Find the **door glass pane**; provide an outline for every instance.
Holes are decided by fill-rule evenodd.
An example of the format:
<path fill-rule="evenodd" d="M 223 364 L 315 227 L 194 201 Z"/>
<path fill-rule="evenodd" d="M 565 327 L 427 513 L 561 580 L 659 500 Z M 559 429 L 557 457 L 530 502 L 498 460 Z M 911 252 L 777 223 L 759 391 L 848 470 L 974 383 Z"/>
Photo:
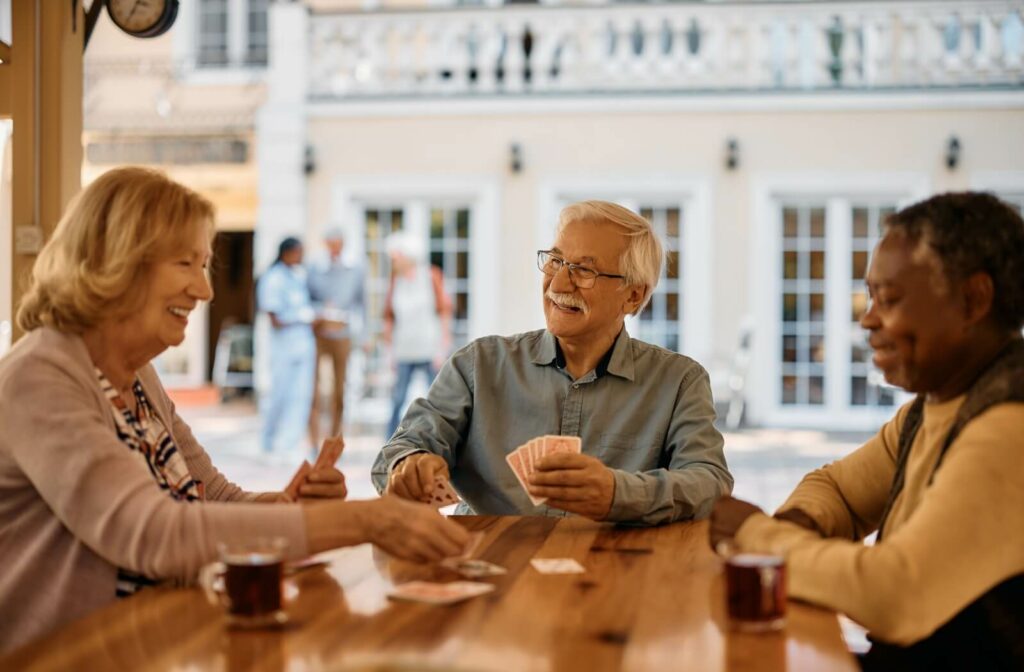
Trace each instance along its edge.
<path fill-rule="evenodd" d="M 895 211 L 892 203 L 854 203 L 852 210 L 852 226 L 850 248 L 851 278 L 850 295 L 851 299 L 850 356 L 850 406 L 892 406 L 895 402 L 892 391 L 883 387 L 884 381 L 871 362 L 871 351 L 867 344 L 867 334 L 859 323 L 868 305 L 865 281 L 871 252 L 877 243 L 885 217 Z"/>
<path fill-rule="evenodd" d="M 823 204 L 812 202 L 794 202 L 781 205 L 783 226 L 781 267 L 778 271 L 781 282 L 781 345 L 781 399 L 783 405 L 807 405 L 816 406 L 825 404 L 825 314 L 826 306 L 825 283 L 828 259 L 825 247 L 825 208 Z"/>
<path fill-rule="evenodd" d="M 200 67 L 221 67 L 227 65 L 228 59 L 228 44 L 227 40 L 228 18 L 227 0 L 200 0 L 199 6 L 197 43 L 198 49 L 197 61 Z"/>
<path fill-rule="evenodd" d="M 392 380 L 392 372 L 386 356 L 386 349 L 381 347 L 384 324 L 383 318 L 386 298 L 390 282 L 391 265 L 387 252 L 387 240 L 391 232 L 401 231 L 404 214 L 402 207 L 386 206 L 378 207 L 371 206 L 364 208 L 366 263 L 367 336 L 375 346 L 366 358 L 365 383 L 365 397 L 375 399 L 389 399 Z M 394 228 L 395 221 L 399 227 Z"/>
<path fill-rule="evenodd" d="M 470 237 L 472 230 L 472 211 L 468 205 L 459 203 L 436 203 L 430 209 L 430 254 L 432 263 L 442 269 L 445 289 L 453 308 L 452 331 L 453 348 L 458 348 L 469 342 L 469 329 L 470 257 Z"/>
<path fill-rule="evenodd" d="M 644 205 L 638 211 L 640 215 L 649 221 L 656 232 L 661 236 L 666 248 L 666 258 L 661 277 L 646 308 L 641 313 L 636 334 L 632 334 L 635 338 L 659 345 L 673 351 L 679 351 L 685 345 L 680 342 L 682 323 L 682 278 L 685 271 L 683 267 L 682 234 L 684 223 L 682 209 L 676 206 Z"/>

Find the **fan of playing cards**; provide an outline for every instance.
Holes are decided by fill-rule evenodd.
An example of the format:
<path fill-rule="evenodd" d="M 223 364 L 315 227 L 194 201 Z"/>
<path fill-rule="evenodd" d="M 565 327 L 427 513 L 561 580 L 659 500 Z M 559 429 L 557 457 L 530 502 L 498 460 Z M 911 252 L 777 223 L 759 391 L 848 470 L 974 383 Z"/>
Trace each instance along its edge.
<path fill-rule="evenodd" d="M 548 435 L 533 439 L 520 446 L 514 451 L 506 456 L 506 460 L 531 501 L 536 506 L 544 503 L 547 498 L 538 498 L 531 495 L 528 489 L 529 476 L 536 471 L 536 465 L 540 459 L 548 455 L 562 453 L 581 453 L 581 438 L 572 436 Z"/>
<path fill-rule="evenodd" d="M 292 501 L 297 501 L 299 497 L 299 489 L 304 482 L 309 473 L 315 469 L 334 466 L 344 450 L 344 442 L 341 436 L 326 438 L 323 443 L 315 465 L 310 465 L 309 461 L 304 460 L 286 487 L 284 491 Z"/>

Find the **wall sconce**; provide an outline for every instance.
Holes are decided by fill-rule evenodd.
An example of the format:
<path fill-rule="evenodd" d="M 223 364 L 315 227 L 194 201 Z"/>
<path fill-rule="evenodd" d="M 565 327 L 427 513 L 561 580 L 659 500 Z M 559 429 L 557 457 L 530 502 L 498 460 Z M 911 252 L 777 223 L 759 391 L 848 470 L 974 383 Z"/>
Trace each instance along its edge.
<path fill-rule="evenodd" d="M 726 143 L 726 148 L 725 167 L 729 170 L 734 170 L 738 168 L 739 162 L 739 146 L 738 141 L 734 138 L 729 138 Z"/>
<path fill-rule="evenodd" d="M 314 149 L 312 145 L 306 145 L 304 153 L 304 157 L 303 166 L 304 174 L 308 176 L 314 172 L 316 168 L 316 163 Z"/>
<path fill-rule="evenodd" d="M 509 169 L 514 174 L 518 174 L 522 172 L 523 168 L 523 158 L 521 145 L 517 142 L 513 142 L 510 146 Z"/>
<path fill-rule="evenodd" d="M 948 170 L 954 170 L 958 165 L 960 160 L 961 148 L 961 144 L 957 136 L 954 135 L 949 138 L 946 149 L 945 160 Z"/>

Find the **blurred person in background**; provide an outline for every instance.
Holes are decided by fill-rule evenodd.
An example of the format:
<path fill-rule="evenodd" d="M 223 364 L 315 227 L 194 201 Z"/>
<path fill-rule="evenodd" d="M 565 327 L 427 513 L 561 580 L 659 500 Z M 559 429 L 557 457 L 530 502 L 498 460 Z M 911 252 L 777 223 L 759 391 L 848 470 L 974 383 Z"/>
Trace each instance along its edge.
<path fill-rule="evenodd" d="M 302 265 L 303 245 L 297 238 L 288 237 L 281 242 L 276 260 L 260 279 L 257 288 L 257 303 L 260 310 L 266 312 L 271 322 L 269 346 L 270 380 L 269 393 L 262 399 L 261 412 L 263 419 L 263 451 L 268 454 L 276 453 L 287 455 L 301 449 L 309 422 L 309 414 L 313 396 L 314 367 L 316 352 L 314 329 L 319 324 L 311 300 L 306 271 Z"/>
<path fill-rule="evenodd" d="M 868 442 L 849 455 L 806 476 L 773 518 L 752 504 L 728 497 L 717 502 L 712 517 L 711 544 L 731 539 L 739 551 L 784 555 L 788 563 L 788 595 L 843 612 L 867 628 L 874 645 L 861 661 L 867 670 L 1024 670 L 1024 420 L 1024 220 L 1007 205 L 990 194 L 962 193 L 936 196 L 889 216 L 866 278 L 871 304 L 861 320 L 875 353 L 874 361 L 889 383 L 918 394 Z M 862 540 L 877 530 L 877 542 L 866 546 Z"/>
<path fill-rule="evenodd" d="M 213 296 L 207 273 L 214 230 L 213 206 L 201 196 L 154 171 L 128 167 L 106 172 L 75 198 L 36 261 L 16 319 L 26 334 L 0 362 L 0 603 L 0 651 L 8 650 L 156 582 L 189 583 L 201 567 L 217 558 L 216 544 L 238 542 L 254 537 L 279 537 L 288 541 L 288 558 L 295 559 L 334 547 L 372 542 L 393 555 L 414 560 L 434 560 L 461 552 L 468 533 L 430 508 L 390 497 L 347 503 L 344 478 L 334 467 L 315 470 L 300 488 L 300 504 L 281 493 L 248 493 L 220 474 L 179 415 L 157 377 L 151 360 L 183 341 L 190 314 Z"/>
<path fill-rule="evenodd" d="M 451 349 L 451 303 L 445 291 L 441 269 L 427 262 L 424 246 L 408 233 L 402 232 L 389 236 L 387 245 L 392 267 L 389 288 L 385 302 L 384 317 L 384 341 L 390 344 L 396 368 L 396 380 L 392 394 L 392 411 L 387 430 L 387 437 L 392 436 L 398 427 L 412 377 L 419 370 L 427 377 L 428 385 L 432 382 Z"/>
<path fill-rule="evenodd" d="M 341 229 L 336 227 L 328 230 L 324 239 L 330 257 L 325 265 L 311 268 L 309 272 L 309 285 L 311 297 L 323 321 L 315 331 L 316 343 L 313 396 L 309 421 L 309 433 L 314 451 L 320 444 L 321 407 L 320 402 L 320 364 L 325 357 L 330 363 L 332 374 L 330 413 L 330 436 L 340 436 L 343 419 L 347 364 L 353 343 L 359 343 L 365 322 L 365 274 L 362 268 L 346 264 L 342 260 L 344 237 Z"/>

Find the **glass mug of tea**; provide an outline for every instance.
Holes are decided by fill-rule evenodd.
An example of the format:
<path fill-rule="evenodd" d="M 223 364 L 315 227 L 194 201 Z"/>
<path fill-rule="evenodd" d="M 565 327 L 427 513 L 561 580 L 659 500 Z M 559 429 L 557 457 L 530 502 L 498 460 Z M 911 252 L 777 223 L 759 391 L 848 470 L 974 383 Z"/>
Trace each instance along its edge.
<path fill-rule="evenodd" d="M 288 618 L 284 609 L 282 583 L 287 541 L 280 537 L 269 538 L 257 538 L 241 542 L 221 543 L 217 544 L 220 561 L 207 565 L 200 571 L 199 582 L 211 602 L 226 607 L 229 625 L 246 628 L 270 627 L 285 623 Z"/>
<path fill-rule="evenodd" d="M 746 632 L 767 632 L 779 630 L 785 626 L 786 596 L 786 570 L 784 557 L 750 553 L 739 553 L 725 557 L 725 562 L 728 615 L 734 628 Z"/>

